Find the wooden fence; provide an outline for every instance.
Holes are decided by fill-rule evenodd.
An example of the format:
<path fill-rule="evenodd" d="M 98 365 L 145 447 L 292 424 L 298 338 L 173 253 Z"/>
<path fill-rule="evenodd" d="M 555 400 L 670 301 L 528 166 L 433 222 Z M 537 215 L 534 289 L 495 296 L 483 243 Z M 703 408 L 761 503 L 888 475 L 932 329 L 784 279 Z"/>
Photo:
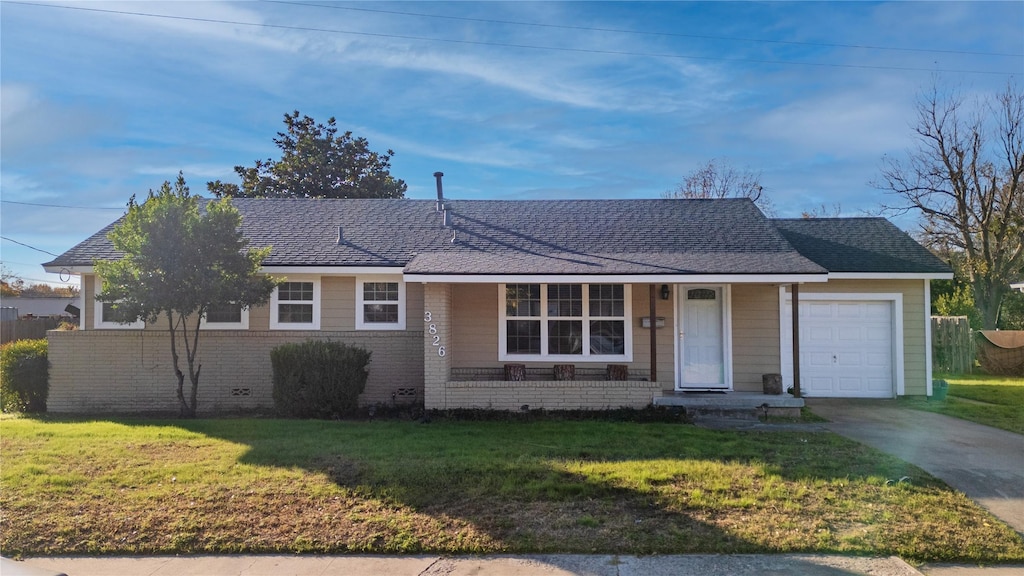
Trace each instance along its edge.
<path fill-rule="evenodd" d="M 975 343 L 969 324 L 968 318 L 964 316 L 948 317 L 933 316 L 931 320 L 932 342 L 932 363 L 934 372 L 958 374 L 970 373 L 973 369 L 976 355 Z"/>
<path fill-rule="evenodd" d="M 27 339 L 37 339 L 46 337 L 46 331 L 54 329 L 63 321 L 59 318 L 45 317 L 47 318 L 31 318 L 12 320 L 5 320 L 0 323 L 0 344 L 5 344 L 12 341 Z"/>

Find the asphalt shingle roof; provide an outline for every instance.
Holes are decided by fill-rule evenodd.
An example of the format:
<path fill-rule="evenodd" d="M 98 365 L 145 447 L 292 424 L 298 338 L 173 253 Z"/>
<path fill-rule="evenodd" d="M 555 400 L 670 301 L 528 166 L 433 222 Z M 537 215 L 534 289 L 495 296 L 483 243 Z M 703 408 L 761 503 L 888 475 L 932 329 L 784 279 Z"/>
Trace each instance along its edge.
<path fill-rule="evenodd" d="M 781 219 L 773 221 L 787 241 L 803 255 L 832 272 L 915 273 L 951 273 L 950 267 L 908 235 L 884 218 L 822 218 L 818 219 Z"/>
<path fill-rule="evenodd" d="M 252 247 L 273 246 L 265 266 L 335 266 L 402 267 L 410 274 L 567 275 L 623 274 L 823 274 L 826 270 L 865 271 L 873 265 L 896 267 L 909 263 L 918 268 L 903 271 L 931 271 L 942 263 L 882 218 L 866 232 L 881 248 L 865 255 L 861 223 L 851 227 L 847 220 L 789 221 L 770 221 L 747 199 L 697 200 L 558 200 L 526 201 L 446 200 L 452 228 L 445 228 L 433 200 L 319 199 L 233 199 L 243 218 L 242 230 Z M 47 264 L 54 267 L 91 265 L 94 260 L 119 258 L 106 236 L 115 222 Z"/>

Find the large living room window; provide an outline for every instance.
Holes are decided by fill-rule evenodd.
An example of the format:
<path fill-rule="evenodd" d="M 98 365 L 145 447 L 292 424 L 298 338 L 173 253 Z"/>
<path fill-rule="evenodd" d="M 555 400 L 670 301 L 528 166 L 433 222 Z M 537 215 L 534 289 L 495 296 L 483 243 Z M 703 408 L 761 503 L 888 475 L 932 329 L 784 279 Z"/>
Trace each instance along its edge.
<path fill-rule="evenodd" d="M 368 276 L 357 278 L 356 287 L 356 328 L 362 330 L 404 330 L 406 326 L 405 299 L 405 285 L 400 278 L 388 276 Z"/>
<path fill-rule="evenodd" d="M 628 321 L 630 310 L 629 286 L 618 284 L 505 284 L 499 286 L 501 323 L 502 329 L 499 335 L 499 360 L 605 361 L 630 361 L 632 356 L 631 327 Z"/>
<path fill-rule="evenodd" d="M 292 330 L 320 330 L 320 280 L 316 279 L 291 279 L 279 285 L 271 296 L 271 312 L 270 325 L 271 329 Z"/>

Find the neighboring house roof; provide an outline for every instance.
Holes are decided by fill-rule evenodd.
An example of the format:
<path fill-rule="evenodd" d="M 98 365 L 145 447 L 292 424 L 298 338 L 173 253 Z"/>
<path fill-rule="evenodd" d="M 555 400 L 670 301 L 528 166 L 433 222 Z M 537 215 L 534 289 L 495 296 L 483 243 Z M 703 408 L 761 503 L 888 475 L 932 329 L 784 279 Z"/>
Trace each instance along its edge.
<path fill-rule="evenodd" d="M 748 199 L 692 200 L 547 200 L 533 201 L 445 200 L 450 227 L 444 228 L 434 200 L 312 199 L 233 199 L 243 218 L 242 231 L 253 247 L 273 246 L 265 267 L 303 266 L 316 267 L 400 267 L 409 275 L 597 275 L 778 274 L 823 275 L 837 265 L 845 271 L 848 265 L 820 255 L 812 240 L 818 238 L 833 245 L 849 235 L 844 219 L 820 220 L 819 225 L 831 222 L 835 232 L 804 230 L 787 220 L 769 221 Z M 885 220 L 873 233 L 887 238 L 884 253 L 893 257 L 888 261 L 877 256 L 871 262 L 888 266 L 897 261 L 917 266 L 902 272 L 949 272 L 934 256 Z M 119 258 L 107 237 L 112 224 L 44 266 L 50 268 L 91 266 L 95 259 Z M 920 250 L 933 259 L 919 257 Z"/>
<path fill-rule="evenodd" d="M 782 234 L 797 251 L 833 273 L 906 273 L 937 274 L 950 273 L 950 268 L 936 256 L 890 222 L 883 218 L 810 218 L 806 219 L 778 219 L 773 221 Z"/>

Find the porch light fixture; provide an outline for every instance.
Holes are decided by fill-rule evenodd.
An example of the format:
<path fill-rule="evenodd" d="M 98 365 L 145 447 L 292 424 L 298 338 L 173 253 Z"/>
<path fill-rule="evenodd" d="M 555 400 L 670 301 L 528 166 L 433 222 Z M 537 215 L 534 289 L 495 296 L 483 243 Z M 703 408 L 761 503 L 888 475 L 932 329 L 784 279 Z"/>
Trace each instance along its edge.
<path fill-rule="evenodd" d="M 669 287 L 667 284 L 663 284 L 660 291 L 662 300 L 667 300 L 670 298 L 671 292 Z"/>

